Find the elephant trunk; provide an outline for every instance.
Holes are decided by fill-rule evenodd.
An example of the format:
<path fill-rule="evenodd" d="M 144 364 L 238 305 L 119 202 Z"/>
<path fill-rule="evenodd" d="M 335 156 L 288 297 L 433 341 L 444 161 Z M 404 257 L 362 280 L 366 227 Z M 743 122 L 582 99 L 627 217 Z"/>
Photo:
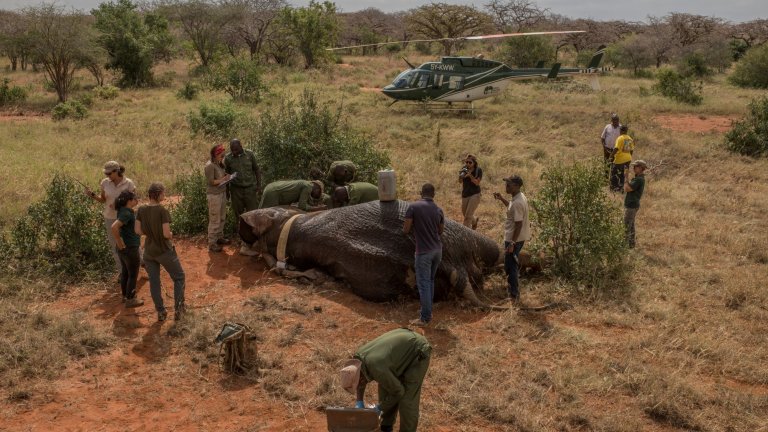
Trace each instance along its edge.
<path fill-rule="evenodd" d="M 509 310 L 509 307 L 490 305 L 482 301 L 478 298 L 471 285 L 467 280 L 464 286 L 462 296 L 476 307 L 485 310 Z"/>

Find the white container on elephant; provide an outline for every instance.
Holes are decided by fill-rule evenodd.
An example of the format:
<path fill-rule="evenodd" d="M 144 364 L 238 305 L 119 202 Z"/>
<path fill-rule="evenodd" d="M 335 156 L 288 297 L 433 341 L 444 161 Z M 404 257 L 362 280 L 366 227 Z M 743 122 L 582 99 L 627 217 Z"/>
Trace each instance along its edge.
<path fill-rule="evenodd" d="M 393 201 L 397 199 L 396 182 L 396 173 L 392 170 L 383 170 L 378 172 L 378 192 L 380 201 Z"/>

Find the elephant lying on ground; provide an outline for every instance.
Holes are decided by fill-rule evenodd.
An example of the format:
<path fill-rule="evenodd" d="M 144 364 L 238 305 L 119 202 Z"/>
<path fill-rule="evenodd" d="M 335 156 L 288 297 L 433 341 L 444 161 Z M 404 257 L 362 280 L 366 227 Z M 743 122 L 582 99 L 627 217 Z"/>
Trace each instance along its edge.
<path fill-rule="evenodd" d="M 320 212 L 307 214 L 296 210 L 276 207 L 256 210 L 242 214 L 240 222 L 240 236 L 248 243 L 257 243 L 264 254 L 278 255 L 278 244 L 283 227 L 294 216 L 284 248 L 287 262 L 301 270 L 316 268 L 348 283 L 355 294 L 371 301 L 389 301 L 401 294 L 417 295 L 413 274 L 414 252 L 413 236 L 403 234 L 402 230 L 407 203 L 403 201 L 384 202 L 373 201 L 367 203 Z M 476 305 L 486 307 L 477 297 L 473 289 L 482 287 L 484 271 L 496 266 L 503 260 L 500 247 L 490 239 L 451 220 L 446 220 L 443 236 L 443 256 L 435 281 L 435 300 L 444 299 L 451 293 L 462 296 Z"/>

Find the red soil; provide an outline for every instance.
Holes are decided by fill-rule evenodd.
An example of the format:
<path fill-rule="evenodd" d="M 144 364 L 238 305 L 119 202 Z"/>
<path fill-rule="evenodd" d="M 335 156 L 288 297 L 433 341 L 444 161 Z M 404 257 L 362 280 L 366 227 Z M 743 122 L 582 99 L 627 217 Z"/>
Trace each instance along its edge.
<path fill-rule="evenodd" d="M 732 123 L 735 119 L 731 117 L 721 116 L 707 116 L 688 114 L 682 115 L 662 115 L 654 117 L 653 120 L 663 128 L 681 132 L 687 132 L 706 133 L 711 132 L 724 133 L 731 129 Z"/>

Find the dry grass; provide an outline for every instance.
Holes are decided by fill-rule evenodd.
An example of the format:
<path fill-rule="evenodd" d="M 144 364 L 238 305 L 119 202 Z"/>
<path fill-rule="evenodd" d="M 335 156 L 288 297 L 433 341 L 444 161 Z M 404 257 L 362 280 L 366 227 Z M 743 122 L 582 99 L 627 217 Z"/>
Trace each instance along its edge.
<path fill-rule="evenodd" d="M 602 92 L 569 91 L 535 84 L 514 84 L 504 94 L 481 103 L 477 115 L 427 114 L 399 103 L 387 110 L 385 97 L 362 88 L 384 86 L 403 66 L 397 58 L 344 58 L 352 66 L 305 73 L 280 69 L 269 72 L 274 92 L 262 105 L 247 108 L 254 116 L 287 94 L 297 94 L 306 87 L 317 90 L 326 100 L 343 101 L 353 125 L 371 135 L 378 146 L 390 152 L 403 198 L 414 199 L 423 181 L 434 182 L 438 191 L 436 200 L 453 220 L 460 217 L 459 187 L 455 179 L 464 153 L 478 153 L 485 175 L 479 230 L 500 241 L 503 210 L 491 197 L 503 177 L 515 171 L 526 179 L 525 194 L 535 196 L 540 184 L 539 175 L 550 162 L 580 160 L 600 155 L 598 135 L 611 111 L 618 111 L 639 143 L 636 157 L 649 161 L 648 186 L 638 218 L 638 248 L 634 253 L 633 296 L 618 303 L 577 304 L 574 310 L 547 315 L 493 314 L 473 323 L 447 319 L 427 338 L 456 341 L 436 349 L 423 394 L 422 422 L 427 430 L 450 421 L 458 430 L 601 431 L 669 430 L 750 431 L 768 428 L 768 345 L 764 336 L 768 333 L 768 217 L 768 161 L 740 157 L 721 150 L 721 134 L 706 132 L 679 133 L 664 129 L 652 119 L 659 114 L 693 114 L 703 116 L 742 116 L 754 91 L 729 87 L 720 76 L 704 85 L 704 103 L 694 108 L 654 96 L 640 97 L 639 86 L 650 87 L 650 81 L 611 76 L 601 78 Z M 40 196 L 50 173 L 60 169 L 96 185 L 103 161 L 120 159 L 141 190 L 154 180 L 169 182 L 180 172 L 203 164 L 210 141 L 190 137 L 184 115 L 198 104 L 175 99 L 175 88 L 126 91 L 113 101 L 97 101 L 90 117 L 82 122 L 0 121 L 0 156 L 10 177 L 0 185 L 4 203 L 0 215 L 5 221 L 19 214 L 28 202 Z M 349 402 L 336 384 L 336 363 L 365 341 L 344 339 L 331 315 L 312 312 L 308 298 L 279 299 L 261 295 L 244 308 L 243 321 L 257 330 L 261 350 L 259 378 L 264 389 L 281 403 L 311 409 Z M 214 348 L 205 344 L 216 331 L 214 313 L 195 312 L 194 323 L 181 333 L 179 342 L 205 361 L 215 361 Z M 524 279 L 523 295 L 541 299 L 559 295 L 557 281 Z M 65 362 L 86 343 L 61 329 L 61 362 Z M 40 76 L 17 72 L 10 77 L 17 83 L 40 83 Z M 30 105 L 44 107 L 53 96 L 35 92 Z M 178 85 L 186 79 L 186 63 L 173 63 Z M 4 301 L 2 315 L 7 319 L 17 313 Z M 25 387 L 16 385 L 11 397 L 24 398 Z M 24 371 L 6 367 L 19 383 Z M 204 92 L 202 100 L 222 97 Z M 41 371 L 31 354 L 32 369 Z"/>

